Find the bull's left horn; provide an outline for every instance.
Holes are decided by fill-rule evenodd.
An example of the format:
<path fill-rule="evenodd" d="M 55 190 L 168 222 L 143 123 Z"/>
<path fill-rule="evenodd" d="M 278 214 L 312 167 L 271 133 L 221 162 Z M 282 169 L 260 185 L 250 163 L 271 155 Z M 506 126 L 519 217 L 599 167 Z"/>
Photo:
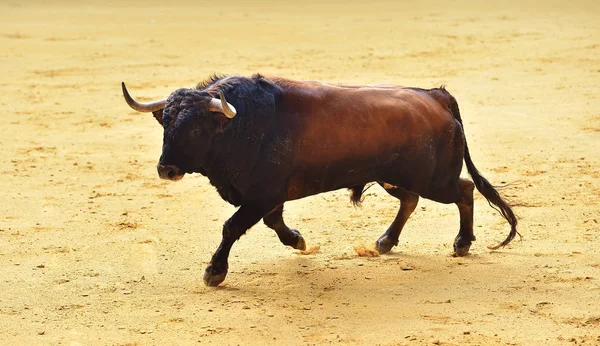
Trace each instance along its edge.
<path fill-rule="evenodd" d="M 235 107 L 227 102 L 223 92 L 219 91 L 220 100 L 215 98 L 210 101 L 209 111 L 219 112 L 223 114 L 228 118 L 232 118 L 237 114 Z"/>
<path fill-rule="evenodd" d="M 126 87 L 124 82 L 122 82 L 122 87 L 123 95 L 128 105 L 133 109 L 140 112 L 154 112 L 159 110 L 165 108 L 167 99 L 166 98 L 151 102 L 145 103 L 141 103 L 133 99 L 130 95 Z"/>

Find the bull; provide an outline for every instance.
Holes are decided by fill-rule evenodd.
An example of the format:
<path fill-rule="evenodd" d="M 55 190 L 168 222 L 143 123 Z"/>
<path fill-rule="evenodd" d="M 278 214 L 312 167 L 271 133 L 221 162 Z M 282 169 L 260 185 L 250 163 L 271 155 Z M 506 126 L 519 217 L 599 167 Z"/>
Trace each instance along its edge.
<path fill-rule="evenodd" d="M 306 248 L 305 240 L 297 230 L 288 227 L 282 217 L 284 202 L 343 188 L 350 188 L 350 199 L 358 204 L 367 183 L 376 182 L 400 201 L 399 211 L 390 226 L 376 242 L 378 253 L 387 253 L 396 245 L 405 223 L 416 207 L 420 197 L 447 204 L 456 203 L 460 217 L 460 227 L 453 244 L 455 256 L 466 256 L 475 237 L 473 230 L 473 191 L 475 187 L 511 226 L 506 240 L 488 248 L 496 249 L 507 245 L 517 234 L 517 220 L 510 206 L 476 168 L 470 156 L 457 101 L 444 87 L 425 89 L 387 85 L 371 86 L 340 86 L 311 81 L 299 81 L 255 75 L 250 77 L 237 76 L 213 77 L 191 89 L 178 89 L 166 98 L 146 103 L 133 100 L 123 82 L 122 91 L 127 104 L 136 111 L 152 113 L 164 129 L 162 152 L 157 167 L 159 178 L 175 181 L 190 173 L 199 173 L 207 177 L 223 199 L 239 208 L 223 225 L 221 242 L 205 271 L 204 284 L 215 287 L 223 282 L 228 272 L 228 257 L 233 244 L 250 228 L 262 219 L 267 226 L 274 230 L 283 244 L 301 250 Z M 460 178 L 463 160 L 473 181 Z"/>

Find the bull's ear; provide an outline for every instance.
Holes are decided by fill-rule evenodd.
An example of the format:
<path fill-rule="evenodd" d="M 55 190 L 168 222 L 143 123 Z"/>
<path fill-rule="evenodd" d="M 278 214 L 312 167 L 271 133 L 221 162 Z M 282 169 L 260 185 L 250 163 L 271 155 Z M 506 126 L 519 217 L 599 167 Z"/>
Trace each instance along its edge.
<path fill-rule="evenodd" d="M 224 128 L 228 123 L 231 119 L 227 118 L 223 113 L 212 113 L 214 114 L 215 132 L 219 134 L 222 133 Z"/>
<path fill-rule="evenodd" d="M 159 109 L 159 110 L 152 112 L 155 118 L 161 125 L 162 127 L 163 123 L 163 110 L 165 109 Z"/>

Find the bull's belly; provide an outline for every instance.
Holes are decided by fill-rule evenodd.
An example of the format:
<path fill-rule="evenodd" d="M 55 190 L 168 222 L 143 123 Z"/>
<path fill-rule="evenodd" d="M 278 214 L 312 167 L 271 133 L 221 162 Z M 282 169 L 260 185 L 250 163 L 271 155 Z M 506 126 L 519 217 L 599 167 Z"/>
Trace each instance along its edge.
<path fill-rule="evenodd" d="M 371 182 L 383 182 L 404 188 L 419 194 L 426 190 L 433 175 L 433 165 L 426 164 L 416 165 L 407 165 L 400 162 L 393 162 L 389 163 L 356 165 L 329 165 L 322 167 L 295 171 L 288 180 L 287 191 L 288 201 L 344 188 L 351 188 L 357 186 L 362 186 Z"/>

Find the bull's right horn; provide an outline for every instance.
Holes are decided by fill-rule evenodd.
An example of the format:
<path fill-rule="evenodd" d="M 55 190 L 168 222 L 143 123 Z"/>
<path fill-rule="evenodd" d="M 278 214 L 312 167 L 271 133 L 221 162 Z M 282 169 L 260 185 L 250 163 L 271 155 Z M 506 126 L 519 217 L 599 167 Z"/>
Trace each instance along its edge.
<path fill-rule="evenodd" d="M 213 98 L 210 102 L 209 106 L 209 110 L 214 112 L 218 112 L 224 114 L 227 118 L 231 119 L 235 116 L 237 112 L 234 106 L 227 102 L 223 92 L 219 90 L 220 99 Z"/>
<path fill-rule="evenodd" d="M 130 95 L 126 87 L 124 82 L 122 82 L 122 89 L 125 100 L 130 107 L 135 110 L 141 112 L 154 112 L 159 110 L 165 108 L 167 99 L 166 98 L 146 103 L 141 103 L 133 99 Z"/>

